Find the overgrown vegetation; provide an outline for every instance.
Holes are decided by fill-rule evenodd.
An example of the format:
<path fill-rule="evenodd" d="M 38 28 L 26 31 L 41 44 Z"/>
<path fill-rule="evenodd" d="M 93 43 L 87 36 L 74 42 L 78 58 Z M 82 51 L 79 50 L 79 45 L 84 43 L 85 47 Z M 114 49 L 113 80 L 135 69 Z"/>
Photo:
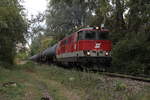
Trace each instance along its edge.
<path fill-rule="evenodd" d="M 0 3 L 0 62 L 8 64 L 12 64 L 14 63 L 14 59 L 16 54 L 16 45 L 19 43 L 25 43 L 25 38 L 27 27 L 26 27 L 27 25 L 25 19 L 25 17 L 21 14 L 23 13 L 22 10 L 23 9 L 21 5 L 19 4 L 18 0 L 1 0 Z"/>
<path fill-rule="evenodd" d="M 0 99 L 7 100 L 39 100 L 46 95 L 48 95 L 54 100 L 114 100 L 118 99 L 125 100 L 148 100 L 150 96 L 149 94 L 150 86 L 148 83 L 139 82 L 123 79 L 116 78 L 112 79 L 112 78 L 106 76 L 100 75 L 97 73 L 94 74 L 86 72 L 81 72 L 74 70 L 69 70 L 61 68 L 51 65 L 52 66 L 34 64 L 30 62 L 25 63 L 27 64 L 17 66 L 12 70 L 4 69 L 0 67 Z M 9 84 L 9 83 L 13 83 L 14 84 Z"/>

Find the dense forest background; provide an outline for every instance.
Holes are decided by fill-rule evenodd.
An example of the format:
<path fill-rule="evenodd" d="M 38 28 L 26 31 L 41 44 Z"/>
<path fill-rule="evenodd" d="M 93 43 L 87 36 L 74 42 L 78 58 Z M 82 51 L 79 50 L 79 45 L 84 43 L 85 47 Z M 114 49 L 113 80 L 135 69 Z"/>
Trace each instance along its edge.
<path fill-rule="evenodd" d="M 36 17 L 30 20 L 26 19 L 25 15 L 23 12 L 24 8 L 20 5 L 19 0 L 1 0 L 0 3 L 0 63 L 3 64 L 5 63 L 9 64 L 13 64 L 16 57 L 24 58 L 35 54 L 50 46 L 51 46 L 64 37 L 70 34 L 77 29 L 88 25 L 96 25 L 100 26 L 101 24 L 105 24 L 105 27 L 110 30 L 110 37 L 113 42 L 113 50 L 112 55 L 113 59 L 112 64 L 112 71 L 137 75 L 138 74 L 145 74 L 150 75 L 150 0 L 48 0 L 48 4 L 47 11 L 44 13 L 40 14 Z M 17 51 L 17 45 L 19 44 L 24 45 L 30 41 L 28 40 L 32 41 L 31 45 L 29 44 L 30 49 L 27 53 L 24 47 L 26 46 L 22 46 L 21 50 Z M 45 22 L 45 25 L 41 25 L 42 22 Z"/>

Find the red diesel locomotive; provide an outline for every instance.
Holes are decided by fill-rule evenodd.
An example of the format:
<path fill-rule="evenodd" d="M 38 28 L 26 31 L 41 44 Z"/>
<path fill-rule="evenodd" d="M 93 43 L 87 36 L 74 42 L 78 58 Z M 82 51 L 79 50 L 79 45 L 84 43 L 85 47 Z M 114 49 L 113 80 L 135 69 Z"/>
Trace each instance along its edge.
<path fill-rule="evenodd" d="M 56 60 L 59 62 L 67 63 L 71 63 L 76 64 L 74 63 L 83 64 L 88 64 L 103 65 L 101 64 L 109 66 L 111 61 L 111 56 L 112 42 L 109 40 L 108 39 L 109 31 L 106 29 L 101 28 L 97 27 L 88 27 L 90 28 L 85 28 L 81 29 L 78 31 L 65 38 L 58 43 L 56 50 Z"/>
<path fill-rule="evenodd" d="M 32 57 L 29 59 L 36 61 L 51 61 L 63 64 L 83 65 L 104 65 L 109 66 L 111 62 L 111 57 L 112 43 L 110 39 L 109 41 L 109 31 L 106 29 L 98 27 L 87 27 L 89 28 L 84 28 L 79 30 L 79 31 L 73 33 L 69 36 L 60 41 L 52 47 L 49 48 L 44 51 L 43 52 Z"/>

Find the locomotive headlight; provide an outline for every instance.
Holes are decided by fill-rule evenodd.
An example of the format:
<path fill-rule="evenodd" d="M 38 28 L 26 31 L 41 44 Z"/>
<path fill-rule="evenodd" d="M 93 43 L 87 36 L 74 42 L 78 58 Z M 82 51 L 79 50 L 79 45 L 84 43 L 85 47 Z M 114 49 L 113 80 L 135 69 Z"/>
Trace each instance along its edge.
<path fill-rule="evenodd" d="M 84 55 L 86 56 L 90 56 L 91 54 L 89 50 L 85 50 L 84 52 L 83 50 Z"/>
<path fill-rule="evenodd" d="M 89 50 L 87 53 L 88 57 L 90 54 Z"/>
<path fill-rule="evenodd" d="M 97 31 L 99 28 L 100 27 L 96 27 Z"/>
<path fill-rule="evenodd" d="M 105 55 L 108 56 L 109 54 L 109 52 L 106 52 Z"/>

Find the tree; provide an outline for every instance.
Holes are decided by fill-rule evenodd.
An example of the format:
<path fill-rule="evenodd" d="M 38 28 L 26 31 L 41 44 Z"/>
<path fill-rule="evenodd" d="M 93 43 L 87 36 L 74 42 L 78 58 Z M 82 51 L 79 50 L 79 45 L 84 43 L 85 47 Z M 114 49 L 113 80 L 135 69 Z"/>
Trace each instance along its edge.
<path fill-rule="evenodd" d="M 149 63 L 150 57 L 148 56 L 150 52 L 149 46 L 150 42 L 149 36 L 150 28 L 149 30 L 150 13 L 148 12 L 150 9 L 150 8 L 148 5 L 147 7 L 149 1 L 145 0 L 130 0 L 127 7 L 129 8 L 128 15 L 127 13 L 126 25 L 128 26 L 126 30 L 127 30 L 126 33 L 122 39 L 123 40 L 119 40 L 114 47 L 113 54 L 113 60 L 114 66 L 116 69 L 116 70 L 128 73 L 137 74 L 150 74 L 150 61 Z"/>
<path fill-rule="evenodd" d="M 45 32 L 45 26 L 46 28 L 45 21 L 45 13 L 39 13 L 34 17 L 33 15 L 30 20 L 29 18 L 28 21 L 28 33 L 29 33 L 27 37 L 26 38 L 30 40 L 28 41 L 34 41 L 34 39 L 38 37 L 40 35 L 44 34 Z"/>
<path fill-rule="evenodd" d="M 84 26 L 89 24 L 89 19 L 91 18 L 94 5 L 96 5 L 94 0 L 71 0 L 73 1 L 65 0 L 52 0 L 49 2 L 49 6 L 48 9 L 46 23 L 47 21 L 47 30 L 48 34 L 55 35 L 59 37 L 59 35 L 64 36 L 71 33 L 74 29 L 75 31 L 75 27 L 79 27 Z"/>
<path fill-rule="evenodd" d="M 25 39 L 24 37 L 26 34 L 26 24 L 25 17 L 21 15 L 22 11 L 22 8 L 18 1 L 19 0 L 1 0 L 0 3 L 0 61 L 3 62 L 12 64 L 15 62 L 13 62 L 16 52 L 15 53 L 16 49 L 16 44 L 21 43 L 19 42 L 25 43 Z"/>
<path fill-rule="evenodd" d="M 31 49 L 30 54 L 32 56 L 36 54 L 41 52 L 47 48 L 53 46 L 56 42 L 56 40 L 54 40 L 54 37 L 43 35 L 37 35 L 39 36 L 33 39 L 35 40 L 33 40 L 31 45 L 30 48 Z"/>

